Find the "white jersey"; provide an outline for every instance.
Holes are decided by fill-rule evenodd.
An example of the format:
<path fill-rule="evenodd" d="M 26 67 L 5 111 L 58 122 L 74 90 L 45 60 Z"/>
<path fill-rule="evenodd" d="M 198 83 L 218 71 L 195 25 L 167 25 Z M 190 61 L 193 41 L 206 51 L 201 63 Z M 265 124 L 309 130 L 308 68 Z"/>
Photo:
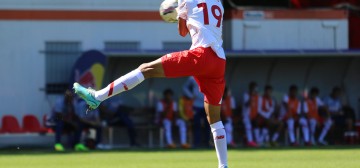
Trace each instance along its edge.
<path fill-rule="evenodd" d="M 187 21 L 187 27 L 189 30 L 192 40 L 192 45 L 190 49 L 194 49 L 198 47 L 211 47 L 214 51 L 220 58 L 225 59 L 225 55 L 224 50 L 222 47 L 223 40 L 222 39 L 222 24 L 224 12 L 223 6 L 220 0 L 178 0 L 178 18 L 181 18 Z"/>
<path fill-rule="evenodd" d="M 324 104 L 322 100 L 318 97 L 316 97 L 316 107 L 318 108 L 324 106 Z M 303 109 L 304 113 L 308 113 L 309 111 L 308 104 L 307 106 L 307 101 L 304 101 L 303 104 Z"/>

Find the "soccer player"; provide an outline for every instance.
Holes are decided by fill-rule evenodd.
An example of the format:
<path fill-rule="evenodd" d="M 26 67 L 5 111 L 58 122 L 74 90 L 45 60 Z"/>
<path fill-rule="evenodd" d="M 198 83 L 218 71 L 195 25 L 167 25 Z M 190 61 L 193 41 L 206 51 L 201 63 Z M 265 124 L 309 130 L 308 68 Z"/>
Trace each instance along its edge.
<path fill-rule="evenodd" d="M 288 129 L 289 134 L 290 142 L 292 146 L 296 146 L 299 144 L 296 142 L 295 135 L 295 124 L 298 123 L 301 127 L 303 132 L 305 144 L 309 144 L 309 131 L 307 121 L 305 117 L 301 115 L 301 103 L 299 99 L 298 98 L 298 88 L 296 85 L 292 85 L 289 90 L 289 94 L 284 96 L 282 104 L 282 108 L 281 111 L 283 119 L 286 121 Z"/>
<path fill-rule="evenodd" d="M 198 148 L 204 145 L 203 143 L 205 143 L 205 147 L 210 147 L 210 133 L 211 133 L 209 125 L 204 124 L 202 124 L 207 122 L 207 118 L 204 106 L 204 94 L 200 92 L 199 87 L 196 81 L 193 77 L 189 77 L 187 81 L 184 83 L 183 87 L 183 91 L 184 95 L 185 95 L 193 100 L 193 110 L 194 114 L 193 119 L 193 146 L 194 148 Z"/>
<path fill-rule="evenodd" d="M 57 101 L 53 109 L 52 119 L 55 121 L 55 125 L 53 129 L 55 130 L 55 143 L 54 147 L 56 151 L 65 151 L 65 149 L 61 143 L 61 141 L 62 135 L 64 131 L 70 133 L 74 132 L 75 134 L 80 131 L 81 131 L 78 126 L 79 120 L 79 119 L 76 115 L 76 101 L 74 100 L 74 96 L 72 92 L 70 90 L 66 90 L 64 96 Z M 80 143 L 80 138 L 75 137 L 77 136 L 72 136 L 71 144 L 74 145 L 74 149 L 77 151 L 87 151 L 88 149 L 84 144 Z"/>
<path fill-rule="evenodd" d="M 185 121 L 179 118 L 178 106 L 176 102 L 175 102 L 173 98 L 174 92 L 170 89 L 166 89 L 163 93 L 163 99 L 157 103 L 156 111 L 158 115 L 156 116 L 160 117 L 159 121 L 161 121 L 163 126 L 165 130 L 165 136 L 168 148 L 176 148 L 176 146 L 173 141 L 172 136 L 172 125 L 175 124 L 178 126 L 179 130 L 181 145 L 182 148 L 187 149 L 191 147 L 186 143 L 186 136 L 187 130 Z"/>
<path fill-rule="evenodd" d="M 275 100 L 272 96 L 272 92 L 273 90 L 272 86 L 268 85 L 264 87 L 264 93 L 262 97 L 260 97 L 259 103 L 261 107 L 259 110 L 259 114 L 261 122 L 261 128 L 262 126 L 261 133 L 259 143 L 259 145 L 265 142 L 266 144 L 269 143 L 270 139 L 269 132 L 269 127 L 272 126 L 273 120 L 272 122 L 272 117 L 275 110 L 276 105 L 276 101 Z M 276 140 L 278 138 L 279 134 L 277 131 L 275 132 L 274 133 L 272 139 Z"/>
<path fill-rule="evenodd" d="M 342 91 L 340 87 L 334 87 L 332 90 L 331 94 L 324 99 L 324 103 L 329 112 L 331 118 L 333 122 L 334 127 L 333 125 L 334 132 L 333 134 L 337 135 L 341 135 L 342 133 L 342 128 L 341 128 L 345 122 L 344 112 L 342 106 L 343 108 L 342 100 L 341 102 Z M 339 136 L 335 136 L 334 138 L 333 136 L 334 141 L 341 141 L 343 137 Z"/>
<path fill-rule="evenodd" d="M 260 107 L 258 91 L 257 83 L 252 81 L 249 85 L 249 91 L 243 94 L 243 103 L 242 101 L 243 106 L 243 112 L 242 110 L 243 117 L 243 121 L 247 138 L 247 146 L 252 147 L 257 147 L 257 143 L 254 142 L 253 137 L 252 129 L 254 126 L 254 132 L 256 140 L 259 141 L 260 139 L 260 130 L 258 127 L 258 114 Z"/>
<path fill-rule="evenodd" d="M 80 142 L 82 135 L 83 130 L 94 129 L 96 132 L 95 146 L 92 147 L 100 148 L 101 147 L 102 139 L 102 130 L 103 128 L 101 123 L 100 114 L 99 110 L 97 109 L 87 113 L 84 113 L 85 110 L 86 112 L 87 106 L 85 102 L 85 101 L 82 100 L 77 103 L 77 104 L 76 114 L 79 120 L 78 123 L 78 129 L 75 134 L 75 137 L 76 141 Z"/>
<path fill-rule="evenodd" d="M 171 78 L 193 76 L 196 80 L 202 93 L 204 93 L 204 105 L 210 127 L 213 134 L 214 142 L 217 153 L 219 167 L 223 168 L 228 166 L 227 159 L 227 146 L 226 135 L 223 124 L 220 118 L 220 107 L 225 84 L 224 78 L 226 61 L 225 54 L 222 45 L 222 26 L 224 10 L 223 6 L 220 0 L 178 0 L 178 26 L 179 34 L 184 37 L 190 32 L 192 40 L 192 45 L 190 50 L 182 51 L 168 54 L 152 62 L 142 64 L 136 69 L 112 82 L 104 89 L 97 91 L 91 89 L 87 89 L 76 83 L 74 83 L 75 92 L 88 103 L 90 109 L 94 109 L 98 107 L 101 102 L 124 91 L 132 89 L 146 79 L 151 78 L 159 78 L 164 77 Z"/>
<path fill-rule="evenodd" d="M 316 131 L 316 128 L 320 119 L 319 113 L 319 109 L 323 107 L 324 107 L 324 103 L 322 101 L 318 96 L 320 91 L 318 90 L 320 89 L 313 87 L 315 88 L 311 88 L 309 98 L 304 101 L 304 105 L 303 109 L 306 114 L 307 114 L 308 122 L 310 125 L 310 130 L 311 144 L 316 145 L 315 135 Z M 322 145 L 327 145 L 327 143 L 324 139 L 332 124 L 332 120 L 330 119 L 328 113 L 324 122 L 324 126 L 319 137 L 318 142 Z"/>

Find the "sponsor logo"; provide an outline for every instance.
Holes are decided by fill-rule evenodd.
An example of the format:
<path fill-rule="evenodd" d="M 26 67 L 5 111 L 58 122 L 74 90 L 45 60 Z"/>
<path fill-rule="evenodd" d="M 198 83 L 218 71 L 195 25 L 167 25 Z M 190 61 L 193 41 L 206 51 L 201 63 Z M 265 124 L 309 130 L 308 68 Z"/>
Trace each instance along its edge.
<path fill-rule="evenodd" d="M 78 82 L 85 87 L 90 87 L 95 89 L 96 90 L 100 89 L 102 86 L 105 71 L 106 61 L 106 56 L 101 53 L 101 52 L 95 50 L 91 50 L 83 53 L 76 62 L 73 67 L 72 74 L 71 73 L 70 83 Z"/>
<path fill-rule="evenodd" d="M 219 135 L 221 136 L 216 136 L 216 140 L 220 140 L 225 138 L 225 136 L 223 135 Z"/>
<path fill-rule="evenodd" d="M 169 8 L 164 10 L 163 13 L 163 15 L 166 15 L 172 13 L 175 9 L 175 7 L 169 7 Z"/>

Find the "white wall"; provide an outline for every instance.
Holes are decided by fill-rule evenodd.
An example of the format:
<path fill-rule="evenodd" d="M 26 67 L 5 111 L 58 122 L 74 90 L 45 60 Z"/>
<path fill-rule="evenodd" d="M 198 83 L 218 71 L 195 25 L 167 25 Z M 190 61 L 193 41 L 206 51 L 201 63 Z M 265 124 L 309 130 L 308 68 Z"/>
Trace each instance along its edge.
<path fill-rule="evenodd" d="M 45 41 L 78 41 L 82 43 L 82 50 L 96 49 L 103 50 L 105 41 L 140 41 L 141 49 L 162 50 L 162 41 L 183 42 L 190 42 L 189 37 L 181 38 L 177 33 L 176 24 L 169 24 L 159 21 L 144 21 L 140 22 L 120 21 L 18 21 L 14 20 L 10 21 L 0 20 L 0 80 L 0 101 L 1 105 L 0 116 L 7 114 L 14 114 L 20 117 L 27 113 L 37 114 L 39 118 L 43 114 L 50 111 L 51 107 L 48 103 L 46 95 L 40 89 L 45 87 L 45 59 L 44 54 L 39 52 L 45 50 Z M 329 25 L 328 21 L 316 20 L 272 20 L 244 21 L 235 19 L 227 22 L 229 26 L 225 26 L 225 42 L 229 49 L 239 50 L 244 49 L 333 49 L 335 45 L 337 49 L 347 48 L 347 21 L 343 20 L 334 21 L 338 25 L 335 33 L 323 25 Z M 162 0 L 50 0 L 0 0 L 0 9 L 50 9 L 73 10 L 141 10 L 157 11 Z M 230 84 L 236 88 L 248 85 L 246 81 L 253 80 L 264 81 L 271 64 L 267 62 L 250 61 L 234 64 L 237 78 Z M 272 84 L 277 85 L 277 78 L 283 78 L 283 71 L 289 65 L 300 66 L 296 73 L 303 77 L 303 68 L 309 63 L 305 61 L 303 66 L 298 63 L 290 63 L 285 61 L 275 68 L 275 77 L 270 79 Z M 350 75 L 345 78 L 349 81 L 358 80 L 357 67 L 353 65 Z M 135 64 L 121 63 L 136 68 Z M 252 70 L 256 66 L 262 66 L 256 71 Z M 300 82 L 303 78 L 293 79 Z M 162 83 L 161 79 L 153 83 Z M 352 90 L 356 90 L 356 86 L 351 86 Z M 286 74 L 290 79 L 292 75 Z M 115 74 L 113 78 L 121 74 Z M 153 85 L 157 87 L 163 85 Z"/>
<path fill-rule="evenodd" d="M 160 5 L 163 0 L 0 0 L 0 9 L 67 9 L 71 10 L 73 9 L 80 10 L 158 10 Z"/>
<path fill-rule="evenodd" d="M 162 50 L 162 41 L 190 41 L 189 37 L 183 38 L 178 35 L 176 24 L 168 24 L 161 22 L 108 22 L 62 21 L 0 21 L 0 54 L 1 60 L 0 65 L 0 77 L 1 81 L 0 88 L 0 102 L 1 104 L 0 117 L 5 114 L 14 114 L 20 117 L 27 113 L 36 113 L 39 117 L 43 114 L 51 110 L 44 92 L 39 90 L 45 87 L 45 55 L 40 52 L 45 50 L 45 41 L 78 41 L 82 43 L 82 50 L 96 49 L 103 50 L 105 41 L 140 41 L 142 49 L 153 49 Z M 152 27 L 147 29 L 144 27 Z"/>
<path fill-rule="evenodd" d="M 224 43 L 230 44 L 228 49 L 239 50 L 275 50 L 286 49 L 290 50 L 323 49 L 348 49 L 348 20 L 277 20 L 243 20 L 233 19 L 226 24 L 231 27 L 232 38 Z"/>

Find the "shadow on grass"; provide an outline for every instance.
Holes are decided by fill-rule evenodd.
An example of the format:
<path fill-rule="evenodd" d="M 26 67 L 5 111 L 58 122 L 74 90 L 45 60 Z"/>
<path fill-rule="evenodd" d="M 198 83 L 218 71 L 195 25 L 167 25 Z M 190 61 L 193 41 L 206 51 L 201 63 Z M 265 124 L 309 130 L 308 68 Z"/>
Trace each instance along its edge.
<path fill-rule="evenodd" d="M 20 148 L 16 147 L 11 147 L 7 148 L 0 148 L 0 156 L 3 155 L 58 155 L 79 154 L 83 154 L 106 153 L 115 153 L 119 152 L 124 153 L 143 153 L 164 152 L 168 153 L 177 152 L 189 152 L 187 151 L 202 152 L 210 151 L 215 150 L 210 148 L 202 149 L 190 149 L 186 150 L 180 149 L 148 149 L 144 148 L 138 149 L 125 149 L 103 150 L 95 150 L 84 152 L 80 152 L 72 150 L 68 150 L 64 152 L 57 152 L 52 149 L 46 148 L 42 148 L 24 147 Z M 348 146 L 350 145 L 344 146 L 336 145 L 334 146 L 325 146 L 319 147 L 321 146 L 305 147 L 287 147 L 265 148 L 232 148 L 228 150 L 232 151 L 247 152 L 270 151 L 280 151 L 303 150 L 356 150 L 360 150 L 360 145 L 354 146 Z"/>

